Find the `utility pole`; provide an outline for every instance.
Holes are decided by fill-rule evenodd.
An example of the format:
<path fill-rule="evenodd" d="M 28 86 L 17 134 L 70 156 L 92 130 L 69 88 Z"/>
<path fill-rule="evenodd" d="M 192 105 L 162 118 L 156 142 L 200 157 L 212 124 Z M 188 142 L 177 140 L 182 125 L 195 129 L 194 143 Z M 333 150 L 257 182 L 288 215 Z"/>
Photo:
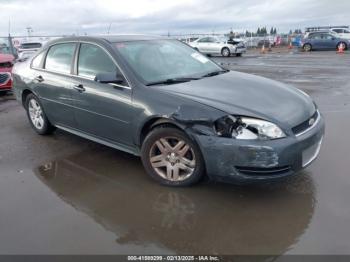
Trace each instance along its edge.
<path fill-rule="evenodd" d="M 8 24 L 8 34 L 10 37 L 11 31 L 11 21 L 9 17 Z"/>
<path fill-rule="evenodd" d="M 112 21 L 109 25 L 107 32 L 108 36 L 110 34 L 110 30 L 113 22 Z"/>

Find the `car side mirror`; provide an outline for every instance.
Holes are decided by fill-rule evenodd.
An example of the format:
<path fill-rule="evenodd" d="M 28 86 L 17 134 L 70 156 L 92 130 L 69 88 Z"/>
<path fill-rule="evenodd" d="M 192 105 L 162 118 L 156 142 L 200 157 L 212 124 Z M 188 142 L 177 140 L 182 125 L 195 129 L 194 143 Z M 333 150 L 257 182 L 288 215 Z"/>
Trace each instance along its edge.
<path fill-rule="evenodd" d="M 98 74 L 97 74 L 94 80 L 95 81 L 100 83 L 109 84 L 121 84 L 125 81 L 124 80 L 121 76 L 116 73 L 100 73 Z"/>

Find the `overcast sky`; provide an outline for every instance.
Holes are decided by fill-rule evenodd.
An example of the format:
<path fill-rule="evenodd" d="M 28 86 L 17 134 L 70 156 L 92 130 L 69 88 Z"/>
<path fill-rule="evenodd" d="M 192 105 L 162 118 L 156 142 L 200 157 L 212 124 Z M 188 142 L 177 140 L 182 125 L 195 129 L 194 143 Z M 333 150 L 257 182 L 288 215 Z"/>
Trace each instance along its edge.
<path fill-rule="evenodd" d="M 76 34 L 106 34 L 111 24 L 110 34 L 133 33 L 164 34 L 198 33 L 228 32 L 232 27 L 234 31 L 240 31 L 252 29 L 256 30 L 257 26 L 276 26 L 280 32 L 286 32 L 290 29 L 300 28 L 304 30 L 304 26 L 325 25 L 350 25 L 350 0 L 239 0 L 174 0 L 170 1 L 164 0 L 23 0 L 0 0 L 0 35 L 8 35 L 8 21 L 11 20 L 11 34 L 16 35 L 26 35 L 26 27 L 33 27 L 33 35 Z"/>

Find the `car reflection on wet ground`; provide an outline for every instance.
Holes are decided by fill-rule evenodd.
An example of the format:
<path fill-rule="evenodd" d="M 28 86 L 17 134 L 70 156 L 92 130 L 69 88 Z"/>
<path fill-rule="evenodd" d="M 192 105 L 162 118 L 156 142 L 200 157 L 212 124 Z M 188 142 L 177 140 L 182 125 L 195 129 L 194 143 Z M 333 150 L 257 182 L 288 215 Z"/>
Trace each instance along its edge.
<path fill-rule="evenodd" d="M 350 196 L 349 157 L 350 140 L 348 136 L 350 111 L 349 55 L 337 56 L 332 52 L 307 54 L 272 53 L 263 57 L 252 52 L 241 58 L 213 58 L 231 69 L 262 75 L 292 84 L 308 93 L 315 99 L 326 119 L 326 134 L 320 156 L 312 165 L 298 175 L 280 183 L 241 187 L 204 181 L 196 187 L 174 189 L 160 186 L 147 176 L 138 158 L 60 131 L 51 136 L 45 137 L 38 136 L 31 130 L 24 111 L 11 96 L 0 96 L 0 254 L 254 254 L 265 254 L 271 256 L 283 254 L 348 254 L 350 247 L 350 211 L 348 200 Z"/>
<path fill-rule="evenodd" d="M 314 206 L 314 187 L 312 179 L 305 174 L 295 178 L 286 183 L 250 188 L 238 188 L 227 185 L 204 184 L 190 189 L 173 189 L 157 185 L 146 177 L 139 160 L 107 150 L 95 152 L 88 150 L 65 159 L 47 163 L 39 167 L 36 172 L 38 178 L 42 181 L 65 202 L 90 216 L 107 230 L 114 232 L 117 236 L 116 243 L 120 245 L 127 244 L 134 244 L 145 245 L 149 243 L 153 243 L 182 254 L 224 254 L 231 253 L 278 254 L 283 253 L 297 240 L 307 227 L 312 217 Z"/>

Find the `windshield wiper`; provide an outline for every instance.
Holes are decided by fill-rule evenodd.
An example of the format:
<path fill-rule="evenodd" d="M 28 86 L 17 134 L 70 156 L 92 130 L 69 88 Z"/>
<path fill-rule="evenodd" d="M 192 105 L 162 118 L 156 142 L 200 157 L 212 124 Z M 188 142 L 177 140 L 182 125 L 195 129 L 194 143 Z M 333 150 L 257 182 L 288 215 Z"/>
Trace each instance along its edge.
<path fill-rule="evenodd" d="M 193 80 L 197 80 L 201 78 L 187 77 L 183 77 L 181 78 L 173 78 L 159 81 L 151 82 L 147 84 L 146 85 L 146 86 L 159 85 L 163 84 L 168 85 L 172 84 L 188 82 Z"/>
<path fill-rule="evenodd" d="M 229 72 L 231 70 L 219 70 L 221 71 L 217 71 L 211 72 L 202 76 L 203 78 L 206 77 L 210 77 L 218 75 Z"/>

